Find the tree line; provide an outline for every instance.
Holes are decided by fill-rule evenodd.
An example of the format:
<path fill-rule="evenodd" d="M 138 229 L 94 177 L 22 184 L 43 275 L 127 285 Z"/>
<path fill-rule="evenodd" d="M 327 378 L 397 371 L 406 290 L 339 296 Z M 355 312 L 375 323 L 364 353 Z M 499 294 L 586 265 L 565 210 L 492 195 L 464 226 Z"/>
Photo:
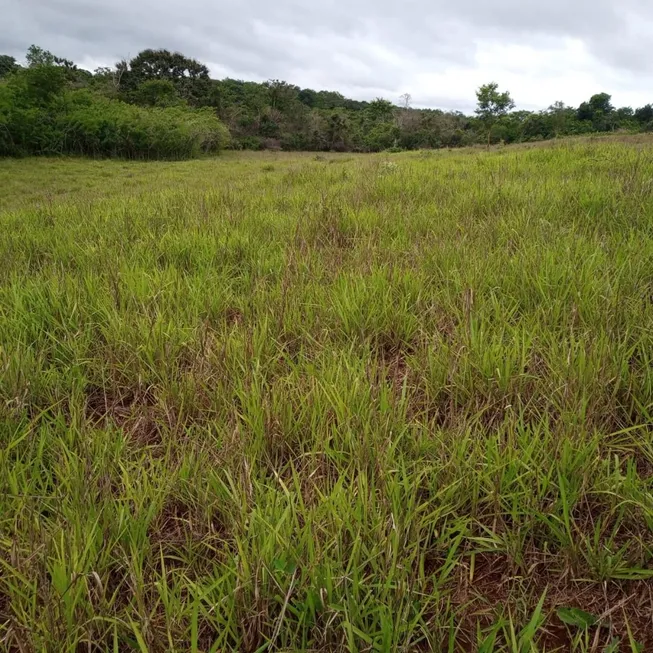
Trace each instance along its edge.
<path fill-rule="evenodd" d="M 220 151 L 232 142 L 229 133 L 212 108 L 185 101 L 147 104 L 134 99 L 108 79 L 118 79 L 104 71 L 90 72 L 79 68 L 71 61 L 57 56 L 36 46 L 30 46 L 24 67 L 7 55 L 0 56 L 0 156 L 73 154 L 146 159 L 182 159 Z"/>
<path fill-rule="evenodd" d="M 29 47 L 24 66 L 8 55 L 0 55 L 0 154 L 49 153 L 67 152 L 96 155 L 160 158 L 181 158 L 224 148 L 370 152 L 374 151 L 465 146 L 476 144 L 508 143 L 544 140 L 560 136 L 615 131 L 653 131 L 653 106 L 615 108 L 608 93 L 598 93 L 576 108 L 557 101 L 546 110 L 537 112 L 518 110 L 508 91 L 500 91 L 496 83 L 485 84 L 477 92 L 477 109 L 473 116 L 454 111 L 412 108 L 410 95 L 405 94 L 397 104 L 381 98 L 370 101 L 351 100 L 334 91 L 318 91 L 275 79 L 261 83 L 232 79 L 212 80 L 207 66 L 195 59 L 163 49 L 146 49 L 130 60 L 90 72 L 38 46 Z"/>

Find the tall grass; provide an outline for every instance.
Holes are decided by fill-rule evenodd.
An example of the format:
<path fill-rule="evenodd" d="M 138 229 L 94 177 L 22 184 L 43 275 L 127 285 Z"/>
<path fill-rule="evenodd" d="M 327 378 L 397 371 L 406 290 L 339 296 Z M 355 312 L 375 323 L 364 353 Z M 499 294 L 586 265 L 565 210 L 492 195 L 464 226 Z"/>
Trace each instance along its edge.
<path fill-rule="evenodd" d="M 5 192 L 0 230 L 0 642 L 16 650 L 262 651 L 267 650 L 434 651 L 631 650 L 652 645 L 653 509 L 653 156 L 648 148 L 608 141 L 523 150 L 316 159 L 280 155 L 156 165 L 146 188 L 124 192 L 124 163 L 90 163 L 77 191 L 54 199 L 49 189 L 65 187 L 69 162 L 25 161 L 2 163 L 8 182 L 26 173 L 42 191 L 22 199 Z"/>

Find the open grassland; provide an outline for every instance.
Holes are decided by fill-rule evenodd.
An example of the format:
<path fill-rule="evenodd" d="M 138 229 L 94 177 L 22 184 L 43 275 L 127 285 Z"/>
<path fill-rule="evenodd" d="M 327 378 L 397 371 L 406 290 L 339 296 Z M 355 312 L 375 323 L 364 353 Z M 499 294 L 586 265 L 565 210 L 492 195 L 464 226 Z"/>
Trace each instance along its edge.
<path fill-rule="evenodd" d="M 653 143 L 582 142 L 504 151 L 361 156 L 238 155 L 177 164 L 35 159 L 0 163 L 0 648 L 21 651 L 396 651 L 636 651 L 653 649 Z"/>

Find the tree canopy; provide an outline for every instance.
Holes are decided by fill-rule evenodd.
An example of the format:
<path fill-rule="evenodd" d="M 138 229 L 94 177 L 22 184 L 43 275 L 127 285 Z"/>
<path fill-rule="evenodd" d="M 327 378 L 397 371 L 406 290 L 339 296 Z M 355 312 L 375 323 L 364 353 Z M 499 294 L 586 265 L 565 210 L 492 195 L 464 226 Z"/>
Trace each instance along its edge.
<path fill-rule="evenodd" d="M 47 124 L 57 122 L 74 104 L 94 104 L 98 111 L 118 111 L 107 100 L 145 110 L 190 117 L 201 109 L 228 128 L 230 147 L 258 149 L 369 151 L 467 146 L 479 143 L 532 141 L 568 135 L 610 131 L 618 129 L 633 131 L 653 130 L 653 103 L 637 108 L 625 107 L 615 108 L 608 92 L 597 93 L 575 108 L 556 101 L 547 110 L 536 112 L 515 110 L 515 103 L 509 91 L 500 89 L 496 81 L 485 84 L 476 90 L 477 105 L 473 116 L 454 111 L 416 108 L 409 92 L 393 100 L 378 98 L 368 101 L 347 98 L 337 91 L 302 88 L 284 80 L 272 79 L 263 83 L 234 79 L 212 79 L 205 64 L 181 53 L 163 49 L 145 49 L 130 60 L 89 72 L 37 45 L 32 45 L 26 54 L 23 66 L 11 55 L 0 55 L 0 130 L 7 136 L 8 115 L 25 125 L 32 121 L 34 130 L 46 130 L 45 122 L 33 122 L 31 108 L 50 112 Z"/>
<path fill-rule="evenodd" d="M 145 49 L 128 62 L 122 61 L 117 64 L 117 69 L 121 71 L 120 80 L 121 88 L 127 91 L 134 91 L 142 84 L 156 80 L 165 80 L 171 83 L 180 97 L 191 102 L 199 102 L 206 94 L 210 85 L 208 68 L 203 64 L 178 52 L 174 52 L 164 49 Z"/>
<path fill-rule="evenodd" d="M 491 82 L 480 87 L 476 92 L 477 100 L 477 105 L 476 114 L 486 125 L 488 141 L 488 147 L 490 144 L 492 128 L 499 118 L 506 115 L 508 111 L 514 108 L 515 104 L 508 91 L 499 92 L 497 82 Z"/>
<path fill-rule="evenodd" d="M 102 83 L 114 73 L 102 70 L 95 76 L 87 71 L 81 71 L 71 62 L 33 45 L 26 55 L 26 67 L 11 65 L 0 83 L 0 155 L 53 154 L 65 153 L 136 158 L 186 158 L 206 152 L 217 152 L 228 144 L 231 137 L 212 109 L 191 107 L 180 100 L 168 80 L 154 80 L 143 83 L 138 89 L 138 103 L 112 96 Z M 167 104 L 159 100 L 165 96 L 172 100 Z M 147 86 L 159 83 L 156 89 Z"/>
<path fill-rule="evenodd" d="M 4 77 L 10 73 L 18 70 L 19 66 L 15 58 L 11 56 L 7 55 L 0 55 L 0 78 Z"/>

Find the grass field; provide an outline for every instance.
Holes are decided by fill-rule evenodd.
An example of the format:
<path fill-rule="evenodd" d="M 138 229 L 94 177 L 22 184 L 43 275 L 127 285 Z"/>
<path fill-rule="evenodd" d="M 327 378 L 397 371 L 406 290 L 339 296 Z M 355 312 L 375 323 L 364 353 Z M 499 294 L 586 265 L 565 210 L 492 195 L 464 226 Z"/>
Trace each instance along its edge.
<path fill-rule="evenodd" d="M 182 164 L 30 159 L 0 162 L 0 650 L 35 651 L 634 651 L 653 648 L 653 139 L 570 142 L 535 148 L 385 155 L 234 154 Z"/>

